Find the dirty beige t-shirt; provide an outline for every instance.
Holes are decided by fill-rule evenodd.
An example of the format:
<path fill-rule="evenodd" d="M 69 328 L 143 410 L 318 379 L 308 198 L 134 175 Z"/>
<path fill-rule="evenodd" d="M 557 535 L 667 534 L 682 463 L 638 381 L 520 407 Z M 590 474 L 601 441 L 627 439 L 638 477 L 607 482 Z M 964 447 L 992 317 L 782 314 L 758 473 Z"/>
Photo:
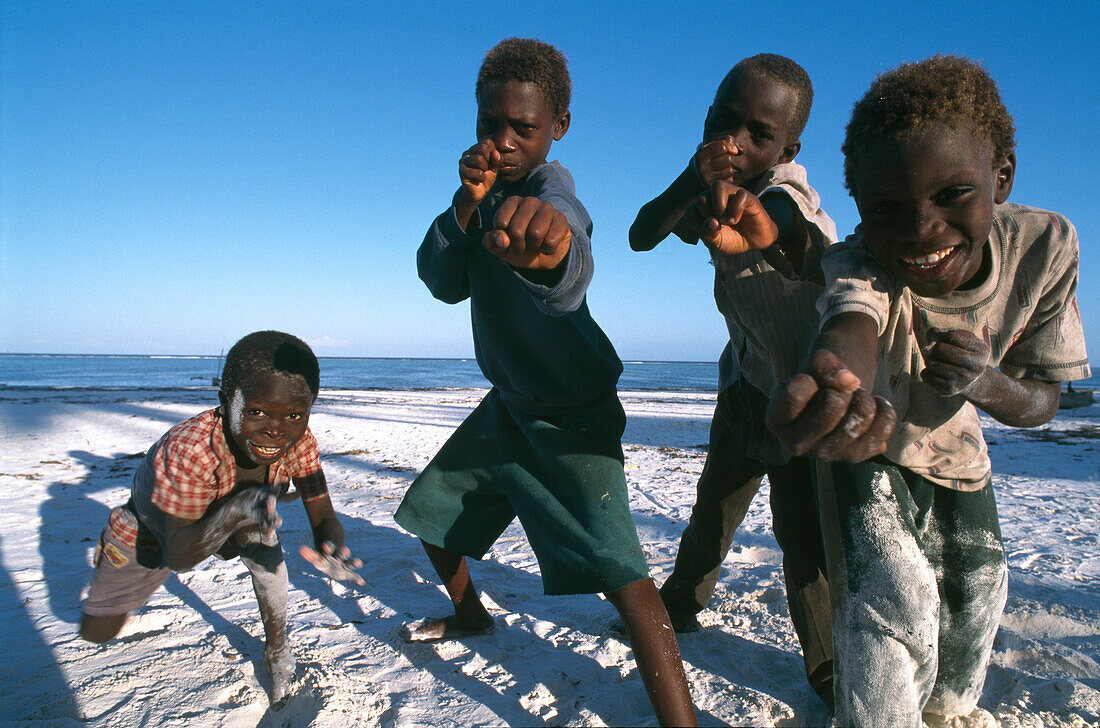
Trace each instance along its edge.
<path fill-rule="evenodd" d="M 808 182 L 806 170 L 799 164 L 793 162 L 776 165 L 760 176 L 748 190 L 759 197 L 777 193 L 786 195 L 795 206 L 808 236 L 808 245 L 800 271 L 793 271 L 781 253 L 775 250 L 753 251 L 732 255 L 710 252 L 715 271 L 714 294 L 717 307 L 725 319 L 730 340 L 719 362 L 719 392 L 732 385 L 741 377 L 768 397 L 776 384 L 796 374 L 818 329 L 818 314 L 815 303 L 822 290 L 820 283 L 811 280 L 820 270 L 820 259 L 825 248 L 837 240 L 835 224 L 822 208 L 819 195 Z M 778 465 L 787 462 L 791 456 L 770 431 L 760 427 L 751 437 L 749 448 L 760 460 Z M 684 241 L 694 244 L 699 237 L 681 222 L 674 232 Z"/>
<path fill-rule="evenodd" d="M 884 456 L 935 483 L 962 491 L 979 491 L 990 479 L 990 462 L 976 409 L 962 395 L 943 397 L 921 380 L 928 328 L 965 329 L 985 340 L 991 347 L 990 364 L 1008 376 L 1046 381 L 1068 381 L 1090 377 L 1082 326 L 1075 294 L 1078 275 L 1078 238 L 1072 224 L 1060 214 L 1015 204 L 1005 204 L 994 207 L 994 222 L 984 251 L 993 258 L 991 276 L 977 288 L 930 298 L 919 297 L 887 273 L 866 248 L 859 227 L 853 235 L 826 250 L 821 263 L 827 286 L 817 305 L 824 321 L 845 311 L 869 314 L 878 324 L 880 350 L 874 391 L 895 405 L 899 421 Z"/>

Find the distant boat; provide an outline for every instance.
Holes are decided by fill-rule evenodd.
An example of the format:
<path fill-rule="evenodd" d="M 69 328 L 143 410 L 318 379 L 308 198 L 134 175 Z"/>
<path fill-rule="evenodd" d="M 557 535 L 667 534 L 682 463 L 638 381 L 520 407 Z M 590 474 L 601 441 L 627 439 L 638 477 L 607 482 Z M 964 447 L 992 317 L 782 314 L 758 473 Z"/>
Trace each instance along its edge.
<path fill-rule="evenodd" d="M 1067 388 L 1061 392 L 1061 397 L 1059 405 L 1059 409 L 1066 409 L 1077 408 L 1091 405 L 1094 401 L 1094 391 L 1090 389 L 1082 390 L 1078 390 L 1073 387 L 1072 383 L 1067 383 Z"/>
<path fill-rule="evenodd" d="M 220 376 L 222 365 L 222 361 L 224 349 L 220 351 L 218 361 L 216 367 L 215 375 L 212 378 L 212 386 L 216 388 L 220 387 L 221 381 Z"/>

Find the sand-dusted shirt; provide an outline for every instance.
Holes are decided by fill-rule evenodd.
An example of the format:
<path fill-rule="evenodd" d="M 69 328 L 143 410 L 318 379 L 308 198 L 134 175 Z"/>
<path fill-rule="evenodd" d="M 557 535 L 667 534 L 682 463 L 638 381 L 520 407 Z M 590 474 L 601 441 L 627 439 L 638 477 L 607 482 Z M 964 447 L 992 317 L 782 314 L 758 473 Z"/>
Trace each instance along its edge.
<path fill-rule="evenodd" d="M 590 240 L 592 225 L 588 213 L 576 197 L 574 181 L 569 172 L 556 161 L 540 165 L 517 184 L 495 184 L 472 217 L 465 232 L 459 225 L 453 206 L 435 219 L 417 253 L 418 273 L 435 298 L 451 304 L 470 299 L 475 354 L 483 374 L 500 391 L 504 404 L 518 411 L 535 415 L 591 402 L 613 390 L 623 367 L 610 341 L 592 318 L 584 296 L 594 271 Z M 482 234 L 492 229 L 494 216 L 505 199 L 515 195 L 547 201 L 567 218 L 572 237 L 561 280 L 551 287 L 532 282 L 484 248 Z"/>
<path fill-rule="evenodd" d="M 134 476 L 131 501 L 139 520 L 163 547 L 165 540 L 166 515 L 192 520 L 201 518 L 211 505 L 233 492 L 238 485 L 236 464 L 225 437 L 221 409 L 215 407 L 174 426 L 149 450 Z M 322 479 L 306 478 L 321 470 L 318 443 L 309 428 L 284 456 L 268 468 L 267 483 L 285 490 L 294 478 L 304 501 L 314 500 L 328 494 Z"/>
<path fill-rule="evenodd" d="M 733 384 L 740 373 L 751 384 L 766 395 L 779 383 L 796 374 L 818 329 L 818 314 L 815 303 L 822 290 L 821 284 L 811 281 L 820 271 L 820 259 L 825 248 L 837 240 L 836 225 L 821 207 L 819 194 L 809 185 L 805 167 L 792 162 L 778 165 L 768 170 L 746 189 L 761 198 L 774 194 L 784 194 L 794 205 L 808 236 L 808 245 L 800 271 L 793 271 L 780 252 L 771 248 L 732 255 L 711 252 L 715 273 L 714 295 L 718 309 L 724 316 L 730 337 L 730 355 L 720 359 L 719 391 Z M 688 243 L 696 243 L 698 236 L 679 223 L 675 233 Z"/>
<path fill-rule="evenodd" d="M 865 247 L 860 228 L 843 242 L 829 248 L 821 261 L 827 288 L 819 302 L 823 322 L 842 312 L 862 312 L 875 320 L 880 337 L 875 393 L 887 398 L 897 410 L 899 421 L 884 456 L 948 489 L 978 491 L 989 481 L 990 463 L 976 408 L 961 395 L 943 397 L 921 380 L 928 328 L 967 330 L 988 342 L 991 350 L 989 364 L 1008 376 L 1054 382 L 1090 377 L 1081 320 L 1075 294 L 1078 276 L 1078 238 L 1072 224 L 1060 214 L 1010 203 L 994 207 L 994 222 L 984 250 L 992 262 L 990 276 L 973 290 L 958 290 L 933 298 L 921 298 L 891 276 Z"/>

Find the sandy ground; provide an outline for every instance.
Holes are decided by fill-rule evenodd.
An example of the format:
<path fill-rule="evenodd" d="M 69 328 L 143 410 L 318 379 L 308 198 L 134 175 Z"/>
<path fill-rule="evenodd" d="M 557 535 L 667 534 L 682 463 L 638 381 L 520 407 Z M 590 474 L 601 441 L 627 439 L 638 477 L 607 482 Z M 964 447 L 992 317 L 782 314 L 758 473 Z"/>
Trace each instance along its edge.
<path fill-rule="evenodd" d="M 0 557 L 0 622 L 6 653 L 0 665 L 0 719 L 47 726 L 291 726 L 654 725 L 629 646 L 609 626 L 615 609 L 596 596 L 544 597 L 536 560 L 515 524 L 471 571 L 502 627 L 491 635 L 430 645 L 407 645 L 397 637 L 401 625 L 412 619 L 446 613 L 449 606 L 416 540 L 395 526 L 391 516 L 406 486 L 483 394 L 478 390 L 322 392 L 311 422 L 349 544 L 364 561 L 365 587 L 345 586 L 318 575 L 298 556 L 296 546 L 310 542 L 308 524 L 298 504 L 284 505 L 282 534 L 290 576 L 290 633 L 299 664 L 296 694 L 279 713 L 269 710 L 261 630 L 246 570 L 240 563 L 211 560 L 169 581 L 111 644 L 92 647 L 74 634 L 94 543 L 110 507 L 125 501 L 138 456 L 171 425 L 215 403 L 213 391 L 0 391 Z M 1019 431 L 986 422 L 1010 571 L 1010 593 L 981 703 L 1006 727 L 1100 725 L 1100 506 L 1100 406 L 1060 413 L 1049 426 Z M 711 609 L 700 615 L 706 630 L 680 639 L 701 724 L 821 726 L 828 716 L 806 684 L 783 593 L 779 551 L 771 534 L 765 491 L 757 498 L 734 544 Z M 624 443 L 632 507 L 654 578 L 660 584 L 670 571 L 704 457 L 713 396 L 690 393 L 624 393 L 629 421 Z"/>

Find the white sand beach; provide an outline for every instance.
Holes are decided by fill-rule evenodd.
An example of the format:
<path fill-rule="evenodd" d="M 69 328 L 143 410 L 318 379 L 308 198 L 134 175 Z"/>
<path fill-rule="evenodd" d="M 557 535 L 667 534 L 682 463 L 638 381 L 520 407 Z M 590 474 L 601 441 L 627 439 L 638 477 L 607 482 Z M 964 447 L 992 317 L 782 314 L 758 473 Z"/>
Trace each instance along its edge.
<path fill-rule="evenodd" d="M 238 561 L 211 560 L 171 579 L 112 643 L 95 647 L 76 637 L 81 597 L 91 577 L 90 557 L 109 508 L 125 501 L 139 456 L 171 425 L 217 402 L 213 390 L 0 390 L 0 558 L 0 620 L 5 654 L 0 664 L 0 722 L 45 726 L 411 726 L 655 725 L 629 646 L 609 625 L 616 611 L 598 596 L 544 597 L 536 561 L 519 527 L 513 525 L 471 573 L 500 625 L 492 635 L 428 645 L 404 644 L 398 630 L 408 620 L 447 613 L 448 603 L 416 539 L 397 528 L 391 517 L 406 487 L 482 395 L 482 390 L 322 391 L 312 417 L 332 495 L 354 553 L 364 560 L 362 588 L 333 582 L 313 571 L 296 550 L 312 540 L 304 512 L 297 502 L 283 505 L 281 531 L 290 577 L 290 636 L 299 663 L 296 693 L 281 712 L 269 711 L 261 629 L 246 569 Z M 1060 412 L 1050 425 L 1021 431 L 986 421 L 1010 574 L 1010 591 L 981 704 L 1009 728 L 1100 725 L 1100 405 Z M 706 630 L 681 637 L 680 644 L 701 725 L 822 726 L 827 711 L 806 684 L 783 593 L 780 552 L 771 534 L 766 491 L 760 492 L 735 542 L 710 609 L 699 615 Z M 669 574 L 704 459 L 713 395 L 698 393 L 623 392 L 629 422 L 623 445 L 635 519 L 657 584 Z"/>

